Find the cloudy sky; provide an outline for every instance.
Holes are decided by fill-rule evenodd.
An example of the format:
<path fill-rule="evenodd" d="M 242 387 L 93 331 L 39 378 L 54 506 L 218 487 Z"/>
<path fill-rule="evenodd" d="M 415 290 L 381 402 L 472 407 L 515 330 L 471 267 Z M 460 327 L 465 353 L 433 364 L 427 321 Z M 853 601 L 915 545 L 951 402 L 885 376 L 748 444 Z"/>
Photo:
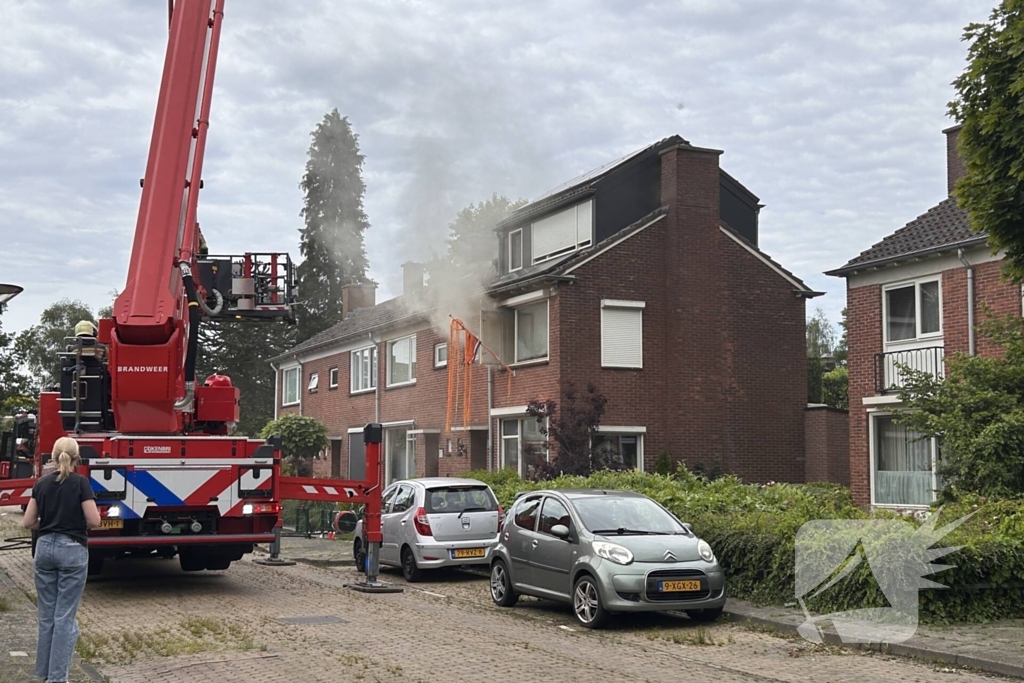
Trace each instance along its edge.
<path fill-rule="evenodd" d="M 676 132 L 699 146 L 723 148 L 722 166 L 762 198 L 761 247 L 828 297 L 816 300 L 835 321 L 845 301 L 843 281 L 822 276 L 946 196 L 943 130 L 954 77 L 965 67 L 964 25 L 986 19 L 995 0 L 929 0 L 926 6 L 901 0 L 581 0 L 494 2 L 490 0 L 375 0 L 371 2 L 227 0 L 199 216 L 212 251 L 279 250 L 298 255 L 302 175 L 312 128 L 334 107 L 351 119 L 364 153 L 370 272 L 381 284 L 378 301 L 400 293 L 400 263 L 440 248 L 447 223 L 461 207 L 497 192 L 526 199 L 591 168 Z M 96 309 L 124 284 L 167 36 L 165 0 L 3 0 L 0 26 L 0 280 L 26 287 L 3 318 L 6 330 L 30 326 L 47 304 L 64 297 L 79 298 Z"/>

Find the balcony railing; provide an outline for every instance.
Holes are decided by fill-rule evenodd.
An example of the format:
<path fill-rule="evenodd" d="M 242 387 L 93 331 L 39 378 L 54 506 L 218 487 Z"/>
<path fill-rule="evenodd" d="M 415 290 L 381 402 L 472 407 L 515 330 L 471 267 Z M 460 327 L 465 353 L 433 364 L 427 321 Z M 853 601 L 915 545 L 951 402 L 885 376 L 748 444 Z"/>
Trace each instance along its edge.
<path fill-rule="evenodd" d="M 944 347 L 936 347 L 903 350 L 876 354 L 874 372 L 876 394 L 883 394 L 896 393 L 903 388 L 905 381 L 905 368 L 920 371 L 927 372 L 940 379 L 944 379 Z"/>

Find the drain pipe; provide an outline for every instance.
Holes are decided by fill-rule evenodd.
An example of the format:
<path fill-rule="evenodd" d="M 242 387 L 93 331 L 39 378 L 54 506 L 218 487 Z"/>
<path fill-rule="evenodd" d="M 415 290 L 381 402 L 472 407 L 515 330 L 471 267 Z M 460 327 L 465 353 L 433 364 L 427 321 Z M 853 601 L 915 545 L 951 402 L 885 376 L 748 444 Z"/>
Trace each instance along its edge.
<path fill-rule="evenodd" d="M 371 331 L 368 335 L 370 340 L 374 345 L 374 355 L 377 359 L 377 371 L 374 378 L 375 384 L 375 424 L 380 424 L 380 406 L 381 402 L 379 369 L 380 367 L 379 340 L 375 338 Z M 374 366 L 371 360 L 371 369 Z"/>
<path fill-rule="evenodd" d="M 975 321 L 975 291 L 974 268 L 967 260 L 964 254 L 964 248 L 958 249 L 958 258 L 967 270 L 968 293 L 967 291 L 969 338 L 969 356 L 976 356 Z"/>
<path fill-rule="evenodd" d="M 488 438 L 486 451 L 487 455 L 487 472 L 493 471 L 493 437 L 492 430 L 493 420 L 491 416 L 491 412 L 493 401 L 493 370 L 492 366 L 488 364 L 487 368 L 488 384 L 487 419 L 487 438 Z"/>

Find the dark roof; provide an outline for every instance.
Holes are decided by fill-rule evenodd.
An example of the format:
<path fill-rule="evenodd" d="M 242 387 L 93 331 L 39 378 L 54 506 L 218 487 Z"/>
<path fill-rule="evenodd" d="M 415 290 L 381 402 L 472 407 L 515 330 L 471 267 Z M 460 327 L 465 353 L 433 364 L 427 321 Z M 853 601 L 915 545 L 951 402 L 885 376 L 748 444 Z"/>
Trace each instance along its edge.
<path fill-rule="evenodd" d="M 921 256 L 963 245 L 986 242 L 986 234 L 976 232 L 971 229 L 967 213 L 957 205 L 956 200 L 951 197 L 942 201 L 931 209 L 859 255 L 840 268 L 825 273 L 829 275 L 842 276 L 870 267 L 894 263 L 913 256 Z"/>
<path fill-rule="evenodd" d="M 344 341 L 354 339 L 378 329 L 406 320 L 411 321 L 424 317 L 430 311 L 424 307 L 414 311 L 406 297 L 400 296 L 370 307 L 356 310 L 342 321 L 290 349 L 285 353 L 269 360 L 276 361 Z"/>

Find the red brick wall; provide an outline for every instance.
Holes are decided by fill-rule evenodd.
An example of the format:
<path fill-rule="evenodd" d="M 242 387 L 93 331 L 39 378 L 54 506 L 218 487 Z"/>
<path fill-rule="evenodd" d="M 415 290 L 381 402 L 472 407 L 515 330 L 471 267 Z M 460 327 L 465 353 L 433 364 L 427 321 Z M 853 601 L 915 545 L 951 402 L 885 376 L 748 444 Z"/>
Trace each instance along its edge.
<path fill-rule="evenodd" d="M 982 325 L 989 318 L 1001 318 L 1007 315 L 1021 316 L 1021 289 L 1003 280 L 1001 273 L 1002 262 L 997 261 L 975 265 L 975 327 Z M 969 349 L 967 310 L 967 273 L 965 268 L 957 268 L 942 272 L 943 320 L 946 356 L 956 353 L 967 353 Z M 1000 350 L 981 333 L 976 333 L 976 350 L 979 355 L 994 355 Z"/>
<path fill-rule="evenodd" d="M 809 407 L 805 413 L 806 443 L 806 472 L 805 481 L 810 482 L 830 482 L 849 486 L 850 481 L 849 472 L 850 463 L 849 454 L 849 416 L 846 412 L 823 407 Z"/>
<path fill-rule="evenodd" d="M 870 479 L 867 414 L 862 402 L 863 398 L 875 395 L 874 378 L 874 355 L 881 351 L 883 342 L 882 329 L 881 287 L 876 285 L 848 289 L 848 334 L 849 404 L 850 408 L 849 435 L 850 464 L 849 469 L 851 492 L 855 504 L 866 507 L 870 502 Z"/>
<path fill-rule="evenodd" d="M 807 402 L 806 320 L 805 299 L 794 294 L 794 286 L 726 235 L 721 235 L 719 277 L 726 283 L 725 296 L 717 319 L 725 322 L 724 358 L 726 427 L 724 448 L 726 469 L 749 481 L 769 481 L 803 482 L 805 474 L 805 447 L 804 412 Z"/>

